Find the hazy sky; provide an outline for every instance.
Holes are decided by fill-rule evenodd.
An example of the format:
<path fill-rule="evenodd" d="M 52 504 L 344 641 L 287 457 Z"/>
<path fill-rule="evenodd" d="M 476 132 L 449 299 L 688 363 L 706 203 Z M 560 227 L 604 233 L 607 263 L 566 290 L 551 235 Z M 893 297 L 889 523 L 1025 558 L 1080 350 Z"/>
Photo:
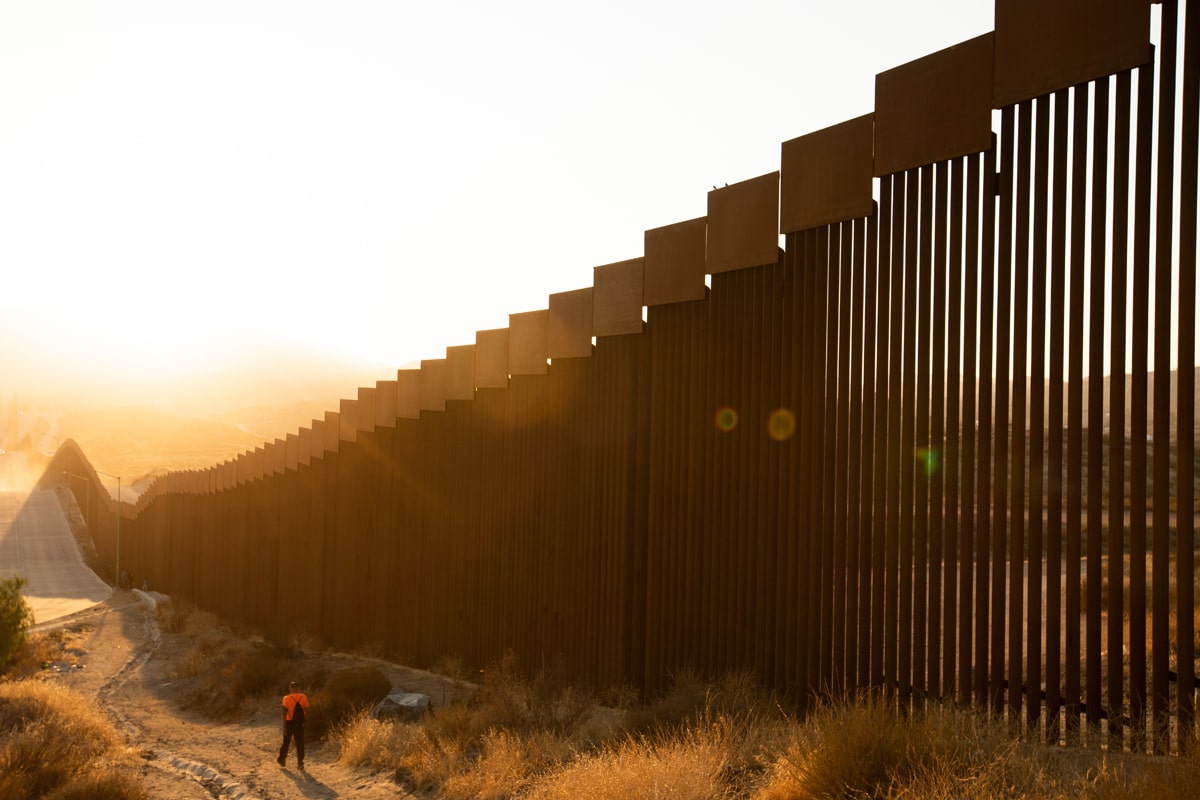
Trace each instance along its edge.
<path fill-rule="evenodd" d="M 9 363 L 90 380 L 145 382 L 219 362 L 268 340 L 378 364 L 385 370 L 474 340 L 475 330 L 507 326 L 507 314 L 546 307 L 548 294 L 592 285 L 592 267 L 641 255 L 644 230 L 706 214 L 707 190 L 778 169 L 780 142 L 873 110 L 874 74 L 992 29 L 992 3 L 975 0 L 917 0 L 870 2 L 610 2 L 586 6 L 557 2 L 217 2 L 0 0 L 0 311 Z"/>

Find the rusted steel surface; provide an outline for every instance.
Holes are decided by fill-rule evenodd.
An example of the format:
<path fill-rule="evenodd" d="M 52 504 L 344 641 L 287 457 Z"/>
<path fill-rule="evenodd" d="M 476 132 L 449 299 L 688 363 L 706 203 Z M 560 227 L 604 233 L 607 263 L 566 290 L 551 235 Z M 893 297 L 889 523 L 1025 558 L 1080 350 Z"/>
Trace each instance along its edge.
<path fill-rule="evenodd" d="M 1050 96 L 1043 96 L 1036 101 L 1033 152 L 1034 159 L 1032 241 L 1029 269 L 1030 303 L 1028 314 L 1031 325 L 1030 333 L 1028 499 L 1028 554 L 1047 553 L 1043 516 L 1045 467 L 1045 406 L 1047 306 L 1050 190 Z M 1043 613 L 1044 605 L 1043 558 L 1030 556 L 1027 584 L 1027 656 L 1025 702 L 1029 729 L 1039 729 L 1042 717 L 1043 653 L 1049 649 L 1043 646 L 1043 630 L 1049 637 L 1049 626 L 1044 624 Z"/>
<path fill-rule="evenodd" d="M 476 333 L 475 384 L 478 389 L 488 388 L 506 388 L 508 384 L 509 368 L 509 329 L 503 328 L 478 331 Z"/>
<path fill-rule="evenodd" d="M 651 306 L 704 299 L 706 294 L 705 277 L 707 219 L 703 217 L 644 231 L 644 305 Z"/>
<path fill-rule="evenodd" d="M 475 382 L 475 344 L 446 347 L 445 372 L 445 394 L 446 400 L 470 400 L 474 398 Z"/>
<path fill-rule="evenodd" d="M 397 371 L 397 388 L 396 411 L 398 418 L 409 419 L 419 419 L 421 407 L 421 371 L 417 369 L 403 369 Z"/>
<path fill-rule="evenodd" d="M 419 407 L 421 411 L 444 411 L 447 398 L 447 361 L 444 357 L 439 359 L 422 359 L 419 375 Z"/>
<path fill-rule="evenodd" d="M 548 310 L 542 310 L 510 314 L 508 350 L 508 372 L 510 376 L 546 374 L 547 369 L 547 360 L 549 356 L 548 337 Z"/>
<path fill-rule="evenodd" d="M 1152 487 L 1151 576 L 1152 598 L 1151 624 L 1152 660 L 1151 683 L 1152 713 L 1152 747 L 1161 752 L 1169 737 L 1171 651 L 1169 578 L 1170 570 L 1170 407 L 1171 339 L 1170 308 L 1172 301 L 1172 257 L 1174 249 L 1174 226 L 1173 177 L 1175 172 L 1174 141 L 1176 130 L 1176 86 L 1178 2 L 1167 2 L 1162 4 L 1161 25 L 1163 41 L 1159 53 L 1159 111 L 1157 135 L 1157 192 L 1154 283 L 1154 325 L 1153 330 L 1154 362 L 1152 425 Z"/>
<path fill-rule="evenodd" d="M 777 261 L 778 246 L 779 172 L 774 172 L 711 191 L 708 195 L 706 271 L 712 274 L 771 264 Z"/>
<path fill-rule="evenodd" d="M 875 141 L 874 174 L 881 176 L 988 149 L 991 133 L 993 36 L 989 33 L 879 74 L 876 79 Z"/>
<path fill-rule="evenodd" d="M 591 287 L 550 295 L 547 338 L 548 355 L 551 359 L 587 357 L 592 353 L 593 319 L 593 291 Z M 502 384 L 497 380 L 491 380 L 488 385 L 494 387 L 506 385 L 506 381 Z"/>
<path fill-rule="evenodd" d="M 1181 178 L 1179 249 L 1179 276 L 1178 367 L 1176 443 L 1178 509 L 1195 508 L 1195 373 L 1197 224 L 1200 195 L 1200 82 L 1200 14 L 1190 13 L 1186 16 L 1182 78 L 1180 174 Z M 1184 513 L 1178 519 L 1176 537 L 1177 628 L 1179 639 L 1176 644 L 1178 664 L 1194 664 L 1196 651 L 1195 630 L 1196 623 L 1194 575 L 1195 559 L 1194 515 Z M 1177 690 L 1180 729 L 1190 729 L 1195 717 L 1195 699 L 1196 677 L 1193 670 L 1180 669 Z"/>
<path fill-rule="evenodd" d="M 1050 3 L 1033 0 L 995 0 L 995 106 L 1002 107 L 1142 65 L 1150 61 L 1150 4 L 1144 0 L 1060 0 Z"/>
<path fill-rule="evenodd" d="M 868 217 L 873 211 L 873 176 L 874 114 L 868 114 L 783 143 L 781 150 L 780 211 L 780 233 L 788 233 Z"/>
<path fill-rule="evenodd" d="M 645 258 L 596 268 L 595 286 L 550 296 L 548 309 L 510 316 L 510 328 L 477 332 L 475 341 L 356 393 L 310 425 L 207 470 L 168 474 L 118 509 L 74 442 L 61 447 L 45 481 L 71 471 L 96 497 L 87 518 L 103 564 L 115 562 L 119 518 L 121 564 L 160 588 L 279 636 L 308 632 L 335 646 L 375 645 L 419 667 L 453 656 L 481 669 L 510 649 L 530 672 L 552 661 L 573 678 L 596 685 L 631 684 L 652 695 L 685 667 L 710 677 L 743 670 L 809 708 L 819 696 L 872 687 L 912 707 L 937 696 L 1005 713 L 1045 741 L 1175 752 L 1194 713 L 1195 283 L 1200 16 L 1164 2 L 1157 50 L 1145 51 L 1144 4 L 1000 4 L 993 82 L 990 34 L 881 75 L 874 113 L 785 143 L 782 171 L 711 192 L 707 217 L 645 232 Z M 1062 53 L 1043 53 L 1048 30 L 1063 37 Z M 992 132 L 991 99 L 1010 96 Z"/>
<path fill-rule="evenodd" d="M 643 259 L 639 258 L 594 268 L 593 311 L 593 335 L 600 336 L 642 333 L 643 281 L 644 268 Z"/>

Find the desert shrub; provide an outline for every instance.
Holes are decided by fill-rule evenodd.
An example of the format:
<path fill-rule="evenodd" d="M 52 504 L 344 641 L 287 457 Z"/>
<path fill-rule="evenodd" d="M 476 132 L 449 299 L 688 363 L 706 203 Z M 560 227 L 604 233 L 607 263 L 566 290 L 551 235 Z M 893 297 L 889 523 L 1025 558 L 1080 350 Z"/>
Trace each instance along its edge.
<path fill-rule="evenodd" d="M 261 702 L 263 698 L 276 694 L 288 671 L 290 660 L 286 652 L 275 645 L 263 641 L 247 642 L 239 639 L 226 629 L 213 629 L 202 634 L 194 641 L 192 649 L 180 659 L 172 675 L 177 679 L 192 679 L 192 686 L 179 697 L 182 707 L 195 709 L 212 719 L 229 720 L 241 713 L 248 704 Z"/>
<path fill-rule="evenodd" d="M 484 735 L 476 758 L 472 759 L 462 770 L 448 777 L 440 787 L 439 795 L 447 800 L 504 800 L 520 796 L 542 775 L 550 772 L 567 762 L 574 752 L 569 742 L 549 731 L 543 730 L 522 734 L 492 729 Z"/>
<path fill-rule="evenodd" d="M 1194 798 L 1200 785 L 1200 735 L 1195 729 L 1185 740 L 1183 753 L 1177 757 L 1161 758 L 1142 755 L 1126 755 L 1106 763 L 1093 782 L 1087 797 L 1096 800 L 1143 800 L 1148 797 L 1157 800 L 1182 800 Z"/>
<path fill-rule="evenodd" d="M 62 659 L 63 654 L 62 635 L 61 629 L 44 633 L 29 633 L 21 647 L 9 662 L 5 672 L 6 677 L 11 680 L 21 680 L 32 676 L 43 670 L 48 663 Z"/>
<path fill-rule="evenodd" d="M 610 731 L 597 721 L 595 702 L 591 693 L 566 684 L 562 669 L 543 670 L 528 681 L 519 674 L 516 660 L 510 652 L 482 672 L 482 684 L 470 697 L 434 708 L 415 725 L 395 725 L 389 742 L 393 748 L 397 779 L 410 791 L 435 792 L 447 798 L 472 797 L 503 798 L 516 796 L 540 776 L 560 767 L 578 752 L 589 749 Z M 367 728 L 364 733 L 370 736 L 386 736 L 382 730 Z"/>
<path fill-rule="evenodd" d="M 344 720 L 331 731 L 330 736 L 339 746 L 339 761 L 353 767 L 366 767 L 376 771 L 396 767 L 406 744 L 413 734 L 413 730 L 409 726 L 372 718 L 368 711 L 364 709 Z"/>
<path fill-rule="evenodd" d="M 770 779 L 755 800 L 784 800 L 788 798 L 810 798 L 875 797 L 879 788 L 886 785 L 905 758 L 909 745 L 901 720 L 890 706 L 878 698 L 870 697 L 844 706 L 827 706 L 818 710 L 802 725 L 794 729 L 791 739 L 770 770 Z"/>
<path fill-rule="evenodd" d="M 430 666 L 430 671 L 443 676 L 455 682 L 464 683 L 472 679 L 474 674 L 461 657 L 450 655 L 442 655 Z"/>
<path fill-rule="evenodd" d="M 453 739 L 463 752 L 478 754 L 486 733 L 497 730 L 528 736 L 542 732 L 583 743 L 603 735 L 603 727 L 593 720 L 596 704 L 593 694 L 570 685 L 565 679 L 565 671 L 559 667 L 541 670 L 531 679 L 525 679 L 519 672 L 516 658 L 510 651 L 483 671 L 481 685 L 470 697 L 435 710 L 426 716 L 423 723 L 430 738 L 440 746 Z"/>
<path fill-rule="evenodd" d="M 770 719 L 778 717 L 780 705 L 776 697 L 762 688 L 751 673 L 741 672 L 729 673 L 716 683 L 705 682 L 693 672 L 683 670 L 673 674 L 670 687 L 659 697 L 641 708 L 630 710 L 626 717 L 626 729 L 633 734 L 661 733 L 676 730 L 684 730 L 705 718 Z"/>
<path fill-rule="evenodd" d="M 781 800 L 793 798 L 889 798 L 894 800 L 950 798 L 969 800 L 997 797 L 1079 797 L 1087 775 L 1054 763 L 1057 751 L 1011 738 L 1005 723 L 975 709 L 963 709 L 934 704 L 902 715 L 893 703 L 874 695 L 819 708 L 794 730 L 770 767 L 755 800 Z M 1088 754 L 1073 754 L 1075 764 L 1087 763 Z"/>
<path fill-rule="evenodd" d="M 36 681 L 0 683 L 0 797 L 13 799 L 43 797 L 70 798 L 143 798 L 144 793 L 136 782 L 137 766 L 124 754 L 119 738 L 99 708 L 82 696 L 58 684 Z"/>
<path fill-rule="evenodd" d="M 668 797 L 680 800 L 721 800 L 733 796 L 724 778 L 728 765 L 727 759 L 729 727 L 700 727 L 663 736 L 631 737 L 593 754 L 585 754 L 557 770 L 540 777 L 525 796 L 533 800 L 556 800 L 570 798 L 584 800 L 616 800 L 633 797 Z"/>
<path fill-rule="evenodd" d="M 595 697 L 589 690 L 571 684 L 567 678 L 567 671 L 560 661 L 541 669 L 528 681 L 521 677 L 515 655 L 509 652 L 484 673 L 482 685 L 475 697 L 474 704 L 484 718 L 491 717 L 489 727 L 497 727 L 528 734 L 546 731 L 567 738 L 579 735 L 596 705 Z"/>
<path fill-rule="evenodd" d="M 20 591 L 28 582 L 23 578 L 16 575 L 0 580 L 0 671 L 4 670 L 20 650 L 26 639 L 27 630 L 34 623 L 33 614 Z"/>
<path fill-rule="evenodd" d="M 289 662 L 288 655 L 272 644 L 253 644 L 245 649 L 240 648 L 235 651 L 228 664 L 222 671 L 228 679 L 234 703 L 239 707 L 247 700 L 256 699 L 271 693 L 283 682 L 283 677 L 287 671 Z"/>
<path fill-rule="evenodd" d="M 391 682 L 376 666 L 348 668 L 331 673 L 322 687 L 310 697 L 311 707 L 306 718 L 306 736 L 314 741 L 321 739 L 358 713 L 373 706 L 391 692 Z"/>
<path fill-rule="evenodd" d="M 96 772 L 86 774 L 46 795 L 42 800 L 144 800 L 147 795 L 132 771 L 122 771 L 120 772 Z"/>

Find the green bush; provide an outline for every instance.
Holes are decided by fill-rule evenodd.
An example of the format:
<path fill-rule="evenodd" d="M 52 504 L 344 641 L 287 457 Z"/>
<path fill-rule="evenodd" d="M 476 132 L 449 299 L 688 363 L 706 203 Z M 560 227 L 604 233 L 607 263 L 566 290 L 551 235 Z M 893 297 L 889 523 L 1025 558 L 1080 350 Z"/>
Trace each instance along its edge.
<path fill-rule="evenodd" d="M 20 590 L 26 585 L 27 581 L 19 576 L 12 577 L 0 580 L 0 670 L 6 668 L 25 642 L 27 629 L 34 623 L 33 615 Z"/>

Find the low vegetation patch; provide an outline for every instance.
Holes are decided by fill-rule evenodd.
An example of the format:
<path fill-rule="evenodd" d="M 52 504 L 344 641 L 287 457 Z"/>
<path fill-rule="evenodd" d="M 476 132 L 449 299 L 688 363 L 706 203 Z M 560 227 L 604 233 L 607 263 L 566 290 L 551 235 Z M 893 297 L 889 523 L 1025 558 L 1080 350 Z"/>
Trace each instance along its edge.
<path fill-rule="evenodd" d="M 800 721 L 783 711 L 783 704 L 742 674 L 709 685 L 690 675 L 681 675 L 661 699 L 620 713 L 594 704 L 579 710 L 573 696 L 570 714 L 555 716 L 552 703 L 533 714 L 531 702 L 554 698 L 536 687 L 540 678 L 519 681 L 511 658 L 484 671 L 484 683 L 471 699 L 437 708 L 416 724 L 380 721 L 360 712 L 333 731 L 344 764 L 393 773 L 405 788 L 423 797 L 550 800 L 661 797 L 725 800 L 980 800 L 996 798 L 1131 800 L 1148 797 L 1171 800 L 1193 797 L 1200 780 L 1200 740 L 1194 739 L 1184 756 L 1165 758 L 1048 745 L 1012 737 L 1006 723 L 978 710 L 933 704 L 901 715 L 885 697 L 865 696 L 820 706 Z"/>
<path fill-rule="evenodd" d="M 103 798 L 107 800 L 140 800 L 146 796 L 138 780 L 139 765 L 135 756 L 125 751 L 117 734 L 98 707 L 81 695 L 53 682 L 27 681 L 0 683 L 0 796 L 7 799 L 44 798 L 59 800 L 71 798 Z"/>
<path fill-rule="evenodd" d="M 311 707 L 306 723 L 306 736 L 313 740 L 324 739 L 329 731 L 342 725 L 353 716 L 367 712 L 391 691 L 391 681 L 376 667 L 354 667 L 332 672 L 320 688 L 312 692 L 310 697 Z"/>
<path fill-rule="evenodd" d="M 176 663 L 173 678 L 190 683 L 187 690 L 180 695 L 180 704 L 219 721 L 231 721 L 265 705 L 276 707 L 291 681 L 297 681 L 309 696 L 311 705 L 306 720 L 306 736 L 311 742 L 323 739 L 330 730 L 356 714 L 373 706 L 391 691 L 391 682 L 378 667 L 353 667 L 332 672 L 310 663 L 292 643 L 275 643 L 255 637 L 243 638 L 226 626 L 214 615 L 188 604 L 173 601 L 159 606 L 157 612 L 159 625 L 165 631 L 180 634 L 190 642 L 190 648 Z"/>

